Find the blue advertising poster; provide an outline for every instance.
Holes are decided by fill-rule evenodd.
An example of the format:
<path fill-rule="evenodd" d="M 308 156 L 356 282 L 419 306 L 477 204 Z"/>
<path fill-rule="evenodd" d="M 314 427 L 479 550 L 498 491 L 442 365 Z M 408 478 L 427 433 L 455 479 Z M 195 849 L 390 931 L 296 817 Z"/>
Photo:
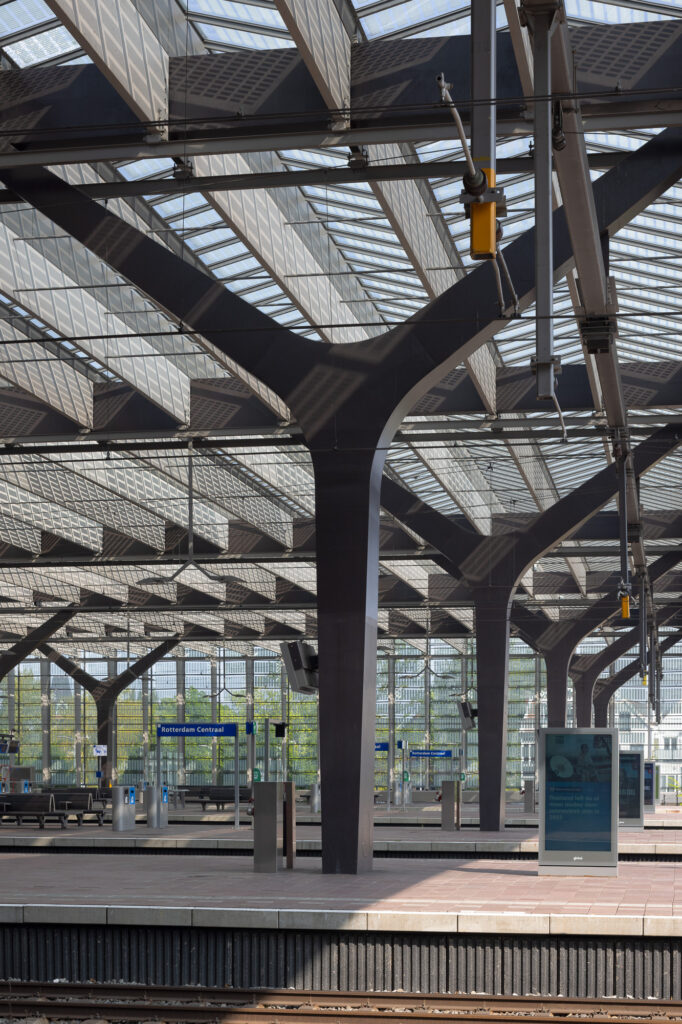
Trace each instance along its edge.
<path fill-rule="evenodd" d="M 613 739 L 612 735 L 583 732 L 547 732 L 545 742 L 545 850 L 550 851 L 588 851 L 609 853 L 612 848 L 612 795 Z"/>

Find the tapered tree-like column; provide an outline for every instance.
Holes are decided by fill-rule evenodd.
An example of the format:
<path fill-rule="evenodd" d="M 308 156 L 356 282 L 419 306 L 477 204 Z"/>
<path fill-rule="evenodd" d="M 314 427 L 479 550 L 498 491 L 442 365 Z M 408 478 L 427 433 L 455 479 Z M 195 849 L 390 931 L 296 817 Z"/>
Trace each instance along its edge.
<path fill-rule="evenodd" d="M 402 325 L 379 336 L 344 345 L 324 345 L 291 333 L 212 279 L 46 170 L 33 167 L 0 171 L 3 182 L 161 306 L 199 341 L 209 341 L 211 354 L 222 353 L 230 373 L 238 366 L 281 398 L 298 423 L 315 465 L 317 514 L 326 521 L 318 525 L 319 656 L 322 703 L 321 747 L 338 751 L 339 724 L 333 711 L 344 706 L 343 735 L 352 747 L 343 751 L 343 763 L 354 788 L 343 800 L 322 802 L 323 870 L 355 872 L 368 865 L 364 839 L 371 826 L 372 779 L 367 769 L 373 750 L 374 653 L 369 654 L 369 638 L 378 614 L 376 581 L 368 591 L 368 578 L 378 571 L 374 542 L 374 521 L 378 516 L 380 464 L 399 425 L 420 397 L 494 335 L 502 324 L 491 286 L 488 266 L 478 267 Z M 682 170 L 681 134 L 669 129 L 627 158 L 594 185 L 599 231 L 615 231 L 678 179 Z M 523 310 L 534 300 L 534 233 L 529 230 L 505 248 L 505 258 Z M 563 210 L 554 212 L 554 275 L 566 273 L 574 258 Z M 341 577 L 338 557 L 331 550 L 335 534 L 346 547 L 351 520 L 367 553 L 346 563 Z M 350 625 L 346 641 L 352 652 L 353 680 L 337 668 L 339 625 Z M 323 757 L 323 775 L 331 771 L 331 792 L 335 792 L 338 768 L 331 769 L 332 757 Z M 511 562 L 502 583 L 513 588 L 519 573 Z M 346 586 L 342 618 L 331 591 Z M 346 479 L 342 490 L 332 480 L 337 471 Z M 339 462 L 327 462 L 325 454 L 337 453 Z"/>
<path fill-rule="evenodd" d="M 480 829 L 496 831 L 504 826 L 505 809 L 509 646 L 509 613 L 512 591 L 489 587 L 474 590 L 478 717 L 479 783 Z"/>
<path fill-rule="evenodd" d="M 640 659 L 635 659 L 606 681 L 596 686 L 593 701 L 595 727 L 606 727 L 608 719 L 608 708 L 610 701 L 620 688 L 632 679 L 641 669 Z M 676 644 L 682 640 L 682 630 L 663 638 L 660 644 L 661 655 L 665 653 Z"/>
<path fill-rule="evenodd" d="M 573 651 L 573 644 L 558 643 L 556 647 L 545 653 L 547 696 L 547 706 L 548 726 L 560 728 L 566 726 L 568 676 L 568 672 Z"/>
<path fill-rule="evenodd" d="M 97 743 L 107 747 L 107 754 L 102 760 L 102 785 L 107 788 L 113 777 L 113 748 L 112 735 L 116 701 L 120 693 L 132 682 L 140 677 L 167 654 L 177 646 L 181 638 L 178 636 L 165 641 L 118 675 L 105 680 L 96 679 L 70 659 L 45 643 L 38 644 L 38 649 L 76 682 L 90 693 L 95 703 L 97 718 Z"/>
<path fill-rule="evenodd" d="M 580 728 L 588 728 L 592 726 L 592 700 L 594 687 L 597 676 L 594 672 L 588 672 L 583 675 L 577 680 L 574 681 L 574 705 L 576 726 Z"/>
<path fill-rule="evenodd" d="M 347 800 L 359 810 L 336 835 L 335 846 L 323 848 L 323 871 L 339 873 L 355 862 L 358 871 L 371 869 L 373 850 L 372 836 L 374 759 L 373 745 L 365 741 L 375 734 L 379 519 L 378 493 L 383 465 L 382 455 L 330 452 L 313 454 L 316 482 L 316 521 L 318 593 L 318 629 L 321 683 L 319 696 L 321 791 L 322 807 L 341 807 Z"/>
<path fill-rule="evenodd" d="M 589 727 L 591 720 L 594 689 L 600 675 L 612 664 L 640 642 L 640 626 L 628 630 L 601 651 L 591 655 L 585 655 L 574 659 L 569 672 L 573 680 L 576 705 L 576 725 Z M 651 565 L 649 571 L 651 580 L 659 579 L 682 558 L 682 552 L 663 556 Z M 675 603 L 659 608 L 658 621 L 660 626 L 678 618 L 679 606 Z"/>

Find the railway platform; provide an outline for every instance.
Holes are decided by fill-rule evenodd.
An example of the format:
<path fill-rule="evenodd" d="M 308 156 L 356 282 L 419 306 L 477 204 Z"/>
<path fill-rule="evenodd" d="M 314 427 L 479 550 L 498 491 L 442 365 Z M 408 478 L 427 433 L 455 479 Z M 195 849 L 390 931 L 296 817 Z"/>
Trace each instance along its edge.
<path fill-rule="evenodd" d="M 74 823 L 67 831 L 54 827 L 41 830 L 29 825 L 17 826 L 6 823 L 0 827 L 0 858 L 13 852 L 72 851 L 86 854 L 100 852 L 167 854 L 251 856 L 253 848 L 253 827 L 249 818 L 236 829 L 230 815 L 216 814 L 212 819 L 172 824 L 161 830 L 147 828 L 142 815 L 134 831 L 113 833 L 109 824 L 101 828 L 93 824 L 76 827 Z M 393 822 L 390 828 L 377 819 L 374 828 L 374 852 L 377 859 L 411 857 L 423 858 L 484 856 L 536 858 L 538 847 L 537 824 L 520 824 L 499 832 L 483 832 L 466 824 L 456 832 L 443 831 L 436 819 L 427 827 L 423 815 L 418 823 Z M 682 830 L 679 821 L 672 822 L 652 816 L 642 829 L 622 829 L 619 836 L 619 854 L 622 859 L 682 859 Z M 320 823 L 303 824 L 298 820 L 296 849 L 299 860 L 314 857 L 321 851 Z"/>
<path fill-rule="evenodd" d="M 183 854 L 130 857 L 119 852 L 53 853 L 48 856 L 16 851 L 2 855 L 0 879 L 0 980 L 45 981 L 87 981 L 335 991 L 474 992 L 487 994 L 682 999 L 682 865 L 673 862 L 621 863 L 618 878 L 538 876 L 534 861 L 493 859 L 474 853 L 459 859 L 375 859 L 373 872 L 357 876 L 323 875 L 318 857 L 300 858 L 294 871 L 255 875 L 250 857 L 206 855 L 200 859 Z"/>

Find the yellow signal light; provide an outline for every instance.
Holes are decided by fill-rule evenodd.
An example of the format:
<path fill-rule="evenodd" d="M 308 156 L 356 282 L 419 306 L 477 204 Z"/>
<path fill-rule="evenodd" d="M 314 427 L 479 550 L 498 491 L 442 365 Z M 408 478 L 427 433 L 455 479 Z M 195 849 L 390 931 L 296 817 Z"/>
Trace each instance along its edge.
<path fill-rule="evenodd" d="M 629 595 L 625 594 L 621 596 L 621 615 L 622 619 L 630 619 L 630 599 Z"/>

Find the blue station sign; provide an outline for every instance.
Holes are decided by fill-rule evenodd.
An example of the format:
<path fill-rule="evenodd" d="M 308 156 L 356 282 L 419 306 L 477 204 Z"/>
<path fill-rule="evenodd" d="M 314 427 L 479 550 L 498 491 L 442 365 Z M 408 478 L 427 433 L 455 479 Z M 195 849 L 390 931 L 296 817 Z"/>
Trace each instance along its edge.
<path fill-rule="evenodd" d="M 235 737 L 237 733 L 237 726 L 233 723 L 177 723 L 158 723 L 156 732 L 158 738 L 183 737 Z"/>
<path fill-rule="evenodd" d="M 423 758 L 452 758 L 452 750 L 448 749 L 416 749 L 409 752 L 410 757 Z"/>
<path fill-rule="evenodd" d="M 375 752 L 388 752 L 389 748 L 389 743 L 386 741 L 375 742 Z"/>

